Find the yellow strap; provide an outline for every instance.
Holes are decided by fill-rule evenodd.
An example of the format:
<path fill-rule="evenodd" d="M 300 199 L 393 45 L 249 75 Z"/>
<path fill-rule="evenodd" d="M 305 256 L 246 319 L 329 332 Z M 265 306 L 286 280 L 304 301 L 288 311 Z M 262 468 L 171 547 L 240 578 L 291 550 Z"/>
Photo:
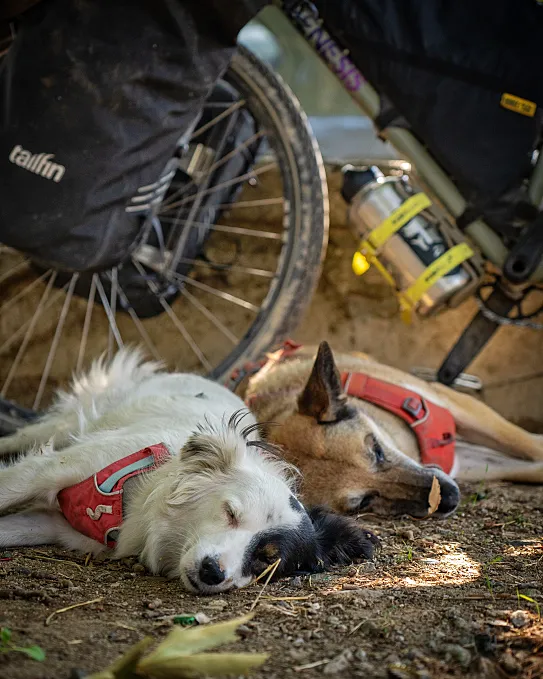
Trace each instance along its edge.
<path fill-rule="evenodd" d="M 442 255 L 425 269 L 415 282 L 407 289 L 402 291 L 401 295 L 411 307 L 421 299 L 428 289 L 440 279 L 445 276 L 465 260 L 474 255 L 473 251 L 467 243 L 462 243 L 453 247 Z"/>
<path fill-rule="evenodd" d="M 408 222 L 425 209 L 431 206 L 431 202 L 427 195 L 423 193 L 417 193 L 409 198 L 400 206 L 386 219 L 369 234 L 368 239 L 374 248 L 378 248 L 382 245 L 393 235 Z"/>

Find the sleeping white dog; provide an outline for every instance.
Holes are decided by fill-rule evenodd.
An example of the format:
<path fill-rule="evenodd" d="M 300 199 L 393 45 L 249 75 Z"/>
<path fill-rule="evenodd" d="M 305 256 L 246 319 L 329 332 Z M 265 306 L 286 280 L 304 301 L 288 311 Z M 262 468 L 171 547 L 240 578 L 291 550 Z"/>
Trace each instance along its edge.
<path fill-rule="evenodd" d="M 112 547 L 115 558 L 136 555 L 151 572 L 179 578 L 188 590 L 212 593 L 246 585 L 269 565 L 281 559 L 276 575 L 309 572 L 328 566 L 371 557 L 376 538 L 352 521 L 319 508 L 307 512 L 293 493 L 293 471 L 276 455 L 277 449 L 257 439 L 258 425 L 239 398 L 218 384 L 196 375 L 162 373 L 156 363 L 142 363 L 139 353 L 122 350 L 107 367 L 99 360 L 87 375 L 75 381 L 70 392 L 59 392 L 56 404 L 43 418 L 0 440 L 0 455 L 19 454 L 13 463 L 0 467 L 0 513 L 16 508 L 23 511 L 0 517 L 0 548 L 52 544 L 95 554 Z"/>

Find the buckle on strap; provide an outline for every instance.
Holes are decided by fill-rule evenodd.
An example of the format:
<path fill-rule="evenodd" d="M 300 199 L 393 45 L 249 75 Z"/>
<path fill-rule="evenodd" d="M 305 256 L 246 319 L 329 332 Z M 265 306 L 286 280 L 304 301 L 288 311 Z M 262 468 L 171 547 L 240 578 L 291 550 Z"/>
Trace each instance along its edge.
<path fill-rule="evenodd" d="M 424 412 L 424 407 L 422 399 L 412 396 L 405 399 L 402 405 L 402 409 L 418 421 L 420 418 L 420 414 Z"/>

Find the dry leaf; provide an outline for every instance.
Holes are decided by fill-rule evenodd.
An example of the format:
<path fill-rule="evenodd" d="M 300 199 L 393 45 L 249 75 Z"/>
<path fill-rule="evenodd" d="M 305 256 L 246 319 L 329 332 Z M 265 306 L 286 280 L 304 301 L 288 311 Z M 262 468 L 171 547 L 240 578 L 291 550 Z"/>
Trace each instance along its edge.
<path fill-rule="evenodd" d="M 189 679 L 206 676 L 244 675 L 263 664 L 268 658 L 268 654 L 236 653 L 201 653 L 194 655 L 187 655 L 170 649 L 165 657 L 158 654 L 152 654 L 138 665 L 138 671 L 156 679 L 178 679 L 182 677 Z"/>
<path fill-rule="evenodd" d="M 438 508 L 441 501 L 441 496 L 440 485 L 438 479 L 434 475 L 428 501 L 428 516 L 429 516 L 436 512 Z"/>
<path fill-rule="evenodd" d="M 233 620 L 202 627 L 195 627 L 188 629 L 174 628 L 163 641 L 148 656 L 142 657 L 148 646 L 154 641 L 147 637 L 131 648 L 112 665 L 103 671 L 92 675 L 89 679 L 135 679 L 142 676 L 154 679 L 191 679 L 195 677 L 207 676 L 242 675 L 263 664 L 268 658 L 268 654 L 238 653 L 200 653 L 237 640 L 236 629 L 250 620 L 254 616 L 250 614 Z"/>
<path fill-rule="evenodd" d="M 235 619 L 206 626 L 199 626 L 186 629 L 180 628 L 173 628 L 164 641 L 148 656 L 141 662 L 141 669 L 149 659 L 156 655 L 166 656 L 171 649 L 175 654 L 183 654 L 188 655 L 208 650 L 224 644 L 237 641 L 236 629 L 250 621 L 254 615 L 249 614 Z"/>
<path fill-rule="evenodd" d="M 144 653 L 153 642 L 152 637 L 145 637 L 133 646 L 124 654 L 105 670 L 90 675 L 87 679 L 131 679 L 136 676 L 136 667 Z"/>

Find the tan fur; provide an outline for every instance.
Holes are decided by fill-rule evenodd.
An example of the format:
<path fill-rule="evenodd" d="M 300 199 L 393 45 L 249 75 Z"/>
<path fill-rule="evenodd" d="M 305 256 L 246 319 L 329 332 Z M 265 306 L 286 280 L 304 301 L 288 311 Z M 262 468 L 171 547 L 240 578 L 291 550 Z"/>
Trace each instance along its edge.
<path fill-rule="evenodd" d="M 287 460 L 300 468 L 304 478 L 303 496 L 309 503 L 324 503 L 343 511 L 353 510 L 355 504 L 352 498 L 372 491 L 380 495 L 372 504 L 372 509 L 384 513 L 393 512 L 401 506 L 396 503 L 406 499 L 422 501 L 433 476 L 419 464 L 419 452 L 416 438 L 404 421 L 374 405 L 349 397 L 346 402 L 359 412 L 355 422 L 349 420 L 328 426 L 298 412 L 298 400 L 308 381 L 315 362 L 316 351 L 315 347 L 305 347 L 288 360 L 269 364 L 249 380 L 241 390 L 260 423 L 274 421 L 280 425 L 267 428 L 270 440 L 283 446 Z M 457 478 L 473 480 L 496 479 L 524 482 L 543 483 L 543 440 L 510 423 L 476 398 L 453 390 L 440 384 L 428 383 L 397 369 L 379 363 L 364 354 L 338 354 L 334 358 L 339 371 L 358 371 L 412 389 L 429 400 L 449 409 L 455 419 L 459 441 L 457 448 L 458 471 Z M 373 432 L 384 447 L 388 463 L 386 468 L 378 471 L 367 455 L 367 437 Z"/>

